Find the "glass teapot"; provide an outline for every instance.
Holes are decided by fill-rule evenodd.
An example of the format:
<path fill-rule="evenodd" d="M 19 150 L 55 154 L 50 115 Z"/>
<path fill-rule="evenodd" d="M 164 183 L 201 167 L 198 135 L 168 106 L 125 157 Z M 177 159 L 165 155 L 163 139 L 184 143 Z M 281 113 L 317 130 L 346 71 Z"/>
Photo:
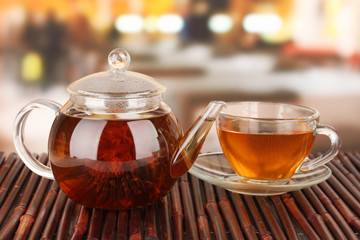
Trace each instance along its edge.
<path fill-rule="evenodd" d="M 214 121 L 224 104 L 223 102 L 211 102 L 185 135 L 172 111 L 162 100 L 162 94 L 165 90 L 165 86 L 148 76 L 126 70 L 130 62 L 130 55 L 124 49 L 115 49 L 109 55 L 108 60 L 110 67 L 109 71 L 97 73 L 83 78 L 69 85 L 70 100 L 63 106 L 50 100 L 37 100 L 28 104 L 20 111 L 15 120 L 14 139 L 15 148 L 23 162 L 35 173 L 49 179 L 55 179 L 65 194 L 74 201 L 88 207 L 105 209 L 124 210 L 153 204 L 166 195 L 171 189 L 177 178 L 186 173 L 194 162 Z M 50 133 L 48 144 L 48 152 L 51 168 L 40 163 L 31 153 L 27 147 L 24 138 L 24 129 L 27 118 L 31 111 L 38 108 L 48 110 L 56 115 Z"/>

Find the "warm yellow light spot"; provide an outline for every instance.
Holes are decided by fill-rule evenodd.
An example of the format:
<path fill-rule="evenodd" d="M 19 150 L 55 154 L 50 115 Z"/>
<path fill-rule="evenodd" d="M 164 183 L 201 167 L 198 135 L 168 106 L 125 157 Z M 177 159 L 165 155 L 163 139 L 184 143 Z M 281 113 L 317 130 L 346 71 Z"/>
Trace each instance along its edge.
<path fill-rule="evenodd" d="M 34 52 L 28 52 L 24 57 L 22 61 L 22 69 L 21 74 L 22 72 L 22 78 L 23 78 L 25 82 L 30 82 L 28 83 L 36 82 L 40 80 L 43 74 L 43 62 L 41 57 L 38 53 Z"/>

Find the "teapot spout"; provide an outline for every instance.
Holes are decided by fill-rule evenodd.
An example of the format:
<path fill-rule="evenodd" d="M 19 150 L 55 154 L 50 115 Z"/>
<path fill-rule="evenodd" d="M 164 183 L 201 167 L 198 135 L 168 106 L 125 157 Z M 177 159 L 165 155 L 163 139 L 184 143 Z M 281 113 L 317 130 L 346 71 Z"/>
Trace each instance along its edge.
<path fill-rule="evenodd" d="M 211 101 L 208 105 L 201 115 L 200 115 L 192 126 L 182 138 L 181 138 L 177 152 L 175 153 L 170 166 L 170 173 L 173 178 L 177 178 L 185 174 L 191 167 L 195 161 L 212 126 L 216 118 L 222 109 L 226 104 L 225 102 L 217 101 Z"/>

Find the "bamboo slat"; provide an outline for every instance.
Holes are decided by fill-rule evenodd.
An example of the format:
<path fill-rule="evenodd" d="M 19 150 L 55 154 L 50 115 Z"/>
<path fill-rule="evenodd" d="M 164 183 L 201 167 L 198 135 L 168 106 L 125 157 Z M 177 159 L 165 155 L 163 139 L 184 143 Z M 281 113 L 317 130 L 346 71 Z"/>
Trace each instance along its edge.
<path fill-rule="evenodd" d="M 352 173 L 347 170 L 341 162 L 337 159 L 336 159 L 331 162 L 338 170 L 339 170 L 352 184 L 360 190 L 360 182 Z"/>
<path fill-rule="evenodd" d="M 345 218 L 335 206 L 330 199 L 321 189 L 318 185 L 312 187 L 311 188 L 317 196 L 327 210 L 335 220 L 340 228 L 342 229 L 347 238 L 352 239 L 356 238 L 356 236 L 348 223 Z"/>
<path fill-rule="evenodd" d="M 319 184 L 321 188 L 331 200 L 335 206 L 341 213 L 349 224 L 353 227 L 359 231 L 360 229 L 360 221 L 359 219 L 350 208 L 343 200 L 331 187 L 327 182 L 323 182 Z"/>
<path fill-rule="evenodd" d="M 336 223 L 333 217 L 327 212 L 325 208 L 317 197 L 313 190 L 311 188 L 307 188 L 303 190 L 303 191 L 308 199 L 314 207 L 318 213 L 322 216 L 325 222 L 329 228 L 336 239 L 345 239 L 346 237 L 341 229 Z"/>
<path fill-rule="evenodd" d="M 134 240 L 142 239 L 141 228 L 141 213 L 140 209 L 134 209 L 130 211 L 129 230 L 129 239 Z"/>
<path fill-rule="evenodd" d="M 14 233 L 19 223 L 21 217 L 25 212 L 29 202 L 30 202 L 33 192 L 40 178 L 41 177 L 33 173 L 32 173 L 26 184 L 25 189 L 21 197 L 19 202 L 8 219 L 4 227 L 0 232 L 0 239 L 6 239 L 11 237 Z M 25 171 L 25 166 L 20 174 L 20 175 L 5 202 L 2 206 L 0 210 L 0 226 L 4 220 L 6 215 L 10 210 L 14 200 L 19 192 L 22 184 L 23 185 L 26 178 L 30 171 Z M 45 163 L 47 160 L 47 155 L 42 155 L 39 160 L 41 163 Z M 4 209 L 8 209 L 8 211 L 3 211 Z"/>
<path fill-rule="evenodd" d="M 326 225 L 322 216 L 318 214 L 307 199 L 299 189 L 298 191 L 292 192 L 292 194 L 305 215 L 312 226 L 321 239 L 324 239 L 329 240 L 334 239 L 332 235 Z"/>
<path fill-rule="evenodd" d="M 20 222 L 14 237 L 14 240 L 26 239 L 35 221 L 37 214 L 39 210 L 39 207 L 44 197 L 46 189 L 50 180 L 43 178 L 42 178 L 32 199 L 28 208 L 27 209 L 26 213 L 20 218 Z"/>
<path fill-rule="evenodd" d="M 65 205 L 64 210 L 62 215 L 58 226 L 58 230 L 56 235 L 56 239 L 58 240 L 67 239 L 69 238 L 69 231 L 72 212 L 75 206 L 75 202 L 68 198 Z"/>
<path fill-rule="evenodd" d="M 129 211 L 118 211 L 117 226 L 117 240 L 123 240 L 127 239 L 128 234 L 129 216 Z M 103 212 L 100 210 L 99 210 L 99 211 Z"/>
<path fill-rule="evenodd" d="M 86 207 L 82 206 L 76 223 L 73 230 L 73 235 L 71 236 L 71 240 L 78 240 L 83 239 L 88 229 L 88 225 L 90 212 L 90 209 Z M 59 194 L 61 197 L 61 192 Z"/>
<path fill-rule="evenodd" d="M 1 168 L 6 156 L 5 152 L 0 152 L 0 168 Z"/>
<path fill-rule="evenodd" d="M 15 186 L 12 186 L 14 182 L 17 178 L 23 179 L 24 175 L 28 173 L 30 171 L 27 169 L 25 169 L 21 175 L 23 176 L 20 176 L 18 175 L 22 170 L 24 166 L 24 165 L 20 159 L 17 159 L 11 168 L 10 168 L 6 177 L 2 183 L 0 187 L 0 204 L 2 207 L 3 203 L 7 197 L 8 193 L 11 189 L 15 189 L 17 188 L 15 184 Z M 18 180 L 17 183 L 19 184 Z"/>
<path fill-rule="evenodd" d="M 360 154 L 358 153 L 356 153 L 346 152 L 346 156 L 348 156 L 350 160 L 353 164 L 353 166 L 354 164 L 359 171 L 360 171 Z"/>
<path fill-rule="evenodd" d="M 156 221 L 156 210 L 154 205 L 153 205 L 146 208 L 145 221 L 145 228 L 144 230 L 145 240 L 150 240 L 159 239 L 158 236 L 157 226 Z"/>
<path fill-rule="evenodd" d="M 244 198 L 247 205 L 249 209 L 249 211 L 253 218 L 256 226 L 260 234 L 261 239 L 268 240 L 272 240 L 273 238 L 271 234 L 268 230 L 260 214 L 260 212 L 256 205 L 255 204 L 255 200 L 254 202 L 253 196 L 247 195 L 245 195 Z"/>
<path fill-rule="evenodd" d="M 23 214 L 26 210 L 27 205 L 30 200 L 33 191 L 40 177 L 36 174 L 32 173 L 22 197 L 18 206 L 14 210 L 13 214 L 7 222 L 8 228 L 12 228 L 13 230 L 16 228 L 18 221 Z M 20 191 L 22 186 L 30 173 L 30 171 L 27 167 L 23 167 L 21 172 L 15 183 L 3 204 L 0 209 L 0 225 L 2 225 L 14 202 Z M 46 163 L 47 158 L 44 154 L 39 162 Z M 0 231 L 0 237 L 4 235 L 4 231 Z M 8 231 L 7 231 L 7 235 L 13 233 Z M 12 225 L 8 225 L 11 221 Z"/>
<path fill-rule="evenodd" d="M 194 240 L 198 240 L 199 238 L 198 232 L 195 215 L 193 202 L 191 196 L 190 188 L 187 173 L 180 178 L 180 184 L 181 196 L 183 203 L 183 208 L 185 220 L 186 232 L 187 239 Z"/>
<path fill-rule="evenodd" d="M 17 157 L 18 156 L 14 153 L 10 153 L 12 154 L 8 155 L 6 159 L 4 161 L 4 157 L 2 153 L 1 158 L 2 165 L 1 163 L 0 167 L 1 165 L 0 172 L 0 183 L 1 185 L 6 176 L 9 170 L 13 164 Z"/>
<path fill-rule="evenodd" d="M 39 239 L 40 236 L 44 226 L 47 221 L 48 216 L 54 203 L 59 190 L 59 188 L 56 182 L 52 182 L 51 186 L 44 199 L 41 206 L 35 222 L 30 233 L 29 238 L 30 239 Z"/>
<path fill-rule="evenodd" d="M 101 235 L 103 219 L 103 211 L 99 209 L 92 209 L 91 219 L 90 220 L 89 229 L 87 237 L 88 240 L 95 239 L 99 239 Z M 123 222 L 121 221 L 117 224 L 121 224 Z M 127 223 L 127 218 L 126 221 Z"/>
<path fill-rule="evenodd" d="M 216 239 L 226 239 L 226 233 L 225 226 L 218 208 L 218 204 L 216 203 L 215 194 L 214 190 L 212 185 L 206 182 L 204 182 L 204 186 L 206 198 L 207 203 L 206 203 L 205 207 L 208 213 L 210 219 L 212 223 L 213 229 Z"/>
<path fill-rule="evenodd" d="M 66 202 L 67 198 L 65 194 L 61 191 L 59 191 L 59 192 L 56 199 L 52 209 L 48 218 L 44 229 L 42 234 L 42 238 L 45 239 L 52 239 L 55 234 L 58 223 L 61 216 L 61 213 Z"/>
<path fill-rule="evenodd" d="M 159 216 L 160 234 L 160 238 L 165 240 L 168 239 L 168 240 L 172 239 L 172 230 L 171 226 L 169 208 L 168 197 L 166 196 L 160 200 L 159 207 Z"/>
<path fill-rule="evenodd" d="M 294 226 L 292 222 L 290 217 L 289 212 L 287 212 L 285 207 L 280 197 L 281 196 L 276 195 L 275 196 L 271 196 L 271 199 L 276 210 L 278 214 L 283 227 L 285 232 L 286 232 L 287 239 L 293 240 L 298 239 L 296 231 Z"/>
<path fill-rule="evenodd" d="M 105 218 L 104 226 L 101 239 L 106 240 L 111 240 L 113 239 L 115 235 L 115 231 L 116 225 L 117 215 L 116 211 L 107 211 Z"/>
<path fill-rule="evenodd" d="M 232 193 L 230 194 L 232 201 L 232 202 L 240 222 L 241 227 L 247 239 L 257 239 L 255 226 L 253 226 L 247 211 L 246 207 L 239 194 Z"/>
<path fill-rule="evenodd" d="M 286 239 L 286 237 L 281 228 L 280 224 L 276 221 L 275 214 L 271 211 L 271 207 L 269 202 L 268 202 L 267 198 L 261 196 L 257 196 L 256 199 L 260 208 L 263 213 L 267 223 L 269 226 L 271 230 L 272 234 L 275 238 L 276 239 Z"/>
<path fill-rule="evenodd" d="M 231 236 L 234 239 L 240 239 L 238 240 L 244 239 L 244 238 L 234 212 L 232 208 L 231 204 L 226 195 L 226 193 L 224 189 L 220 187 L 217 186 L 215 187 L 218 198 L 219 203 L 219 207 L 223 216 L 225 220 Z"/>
<path fill-rule="evenodd" d="M 294 198 L 288 193 L 284 194 L 283 193 L 282 198 L 284 203 L 288 210 L 302 229 L 306 235 L 309 239 L 320 239 L 320 238 L 310 224 L 303 215 L 296 204 Z"/>
<path fill-rule="evenodd" d="M 359 182 L 360 180 L 360 171 L 356 168 L 354 164 L 344 152 L 340 152 L 338 155 L 339 158 L 343 165 L 356 177 Z"/>
<path fill-rule="evenodd" d="M 205 212 L 203 193 L 202 188 L 201 188 L 199 179 L 192 175 L 189 176 L 191 176 L 191 180 L 193 192 L 193 196 L 195 204 L 195 210 L 197 215 L 197 219 L 198 229 L 200 237 L 201 240 L 210 240 L 211 236 L 209 224 L 207 216 Z"/>
<path fill-rule="evenodd" d="M 178 183 L 177 181 L 171 191 L 172 207 L 173 211 L 172 215 L 174 227 L 174 239 L 177 240 L 183 240 L 183 234 L 184 230 L 183 225 L 183 212 L 181 202 L 180 194 L 179 189 Z"/>
<path fill-rule="evenodd" d="M 333 175 L 328 181 L 330 184 L 334 186 L 334 184 L 338 188 L 344 188 L 341 186 L 345 186 L 344 190 L 340 192 L 338 189 L 337 192 L 341 194 L 346 191 L 346 194 L 351 194 L 355 198 L 356 198 L 355 204 L 359 202 L 360 200 L 360 184 L 357 180 L 357 179 L 353 182 L 349 179 L 340 171 L 336 165 L 330 162 L 328 165 L 331 170 L 333 174 Z M 354 200 L 355 199 L 351 200 L 354 201 Z"/>

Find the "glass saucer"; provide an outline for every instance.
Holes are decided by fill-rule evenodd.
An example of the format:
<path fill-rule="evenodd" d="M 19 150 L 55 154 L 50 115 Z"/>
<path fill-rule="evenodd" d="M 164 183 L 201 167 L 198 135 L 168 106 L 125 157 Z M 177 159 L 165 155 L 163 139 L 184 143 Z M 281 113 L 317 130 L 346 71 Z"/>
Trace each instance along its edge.
<path fill-rule="evenodd" d="M 243 194 L 254 195 L 260 195 L 264 196 L 269 195 L 276 195 L 309 187 L 324 181 L 331 176 L 331 171 L 328 167 L 324 166 L 305 173 L 296 173 L 287 184 L 268 184 L 244 182 L 232 169 L 228 163 L 223 153 L 218 153 L 212 153 L 200 154 L 194 164 L 189 171 L 193 175 L 207 182 L 224 188 L 230 191 Z"/>

